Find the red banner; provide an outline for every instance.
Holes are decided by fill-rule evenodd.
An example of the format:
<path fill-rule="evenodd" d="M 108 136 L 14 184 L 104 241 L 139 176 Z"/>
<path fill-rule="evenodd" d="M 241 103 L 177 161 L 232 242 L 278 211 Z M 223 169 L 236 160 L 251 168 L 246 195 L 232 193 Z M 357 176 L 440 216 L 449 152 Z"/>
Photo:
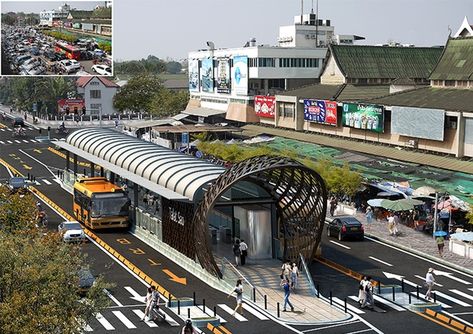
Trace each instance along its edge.
<path fill-rule="evenodd" d="M 79 113 L 85 105 L 84 99 L 61 99 L 57 101 L 58 103 L 58 111 L 61 112 L 65 112 L 67 107 L 69 107 L 70 112 L 73 112 L 75 108 Z"/>
<path fill-rule="evenodd" d="M 274 118 L 275 116 L 275 97 L 273 96 L 255 96 L 254 101 L 254 105 L 255 111 L 257 116 L 265 118 Z"/>

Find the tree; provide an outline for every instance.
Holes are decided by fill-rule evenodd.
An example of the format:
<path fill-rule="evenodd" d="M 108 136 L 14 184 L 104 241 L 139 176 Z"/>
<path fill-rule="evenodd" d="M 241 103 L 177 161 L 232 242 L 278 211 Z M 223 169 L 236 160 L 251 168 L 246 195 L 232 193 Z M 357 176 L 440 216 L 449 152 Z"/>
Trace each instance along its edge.
<path fill-rule="evenodd" d="M 171 62 L 167 62 L 165 66 L 166 66 L 166 72 L 170 73 L 171 74 L 177 74 L 181 72 L 182 67 L 181 63 L 174 61 L 169 61 Z"/>
<path fill-rule="evenodd" d="M 169 116 L 174 115 L 185 109 L 189 99 L 189 95 L 188 91 L 172 91 L 166 88 L 162 87 L 154 96 L 151 102 L 149 111 L 150 110 L 151 114 L 161 117 Z"/>
<path fill-rule="evenodd" d="M 0 187 L 0 333 L 7 334 L 48 333 L 58 333 L 73 334 L 82 332 L 82 326 L 86 323 L 98 312 L 108 306 L 109 301 L 102 289 L 112 287 L 99 277 L 84 298 L 80 299 L 78 294 L 79 270 L 87 265 L 86 258 L 81 252 L 80 246 L 64 244 L 59 235 L 55 232 L 44 233 L 33 226 L 35 208 L 32 196 L 28 194 L 23 197 L 11 195 L 6 187 Z"/>
<path fill-rule="evenodd" d="M 155 75 L 148 74 L 132 77 L 128 82 L 114 97 L 114 104 L 115 108 L 122 112 L 128 110 L 134 112 L 145 112 L 152 109 L 152 102 L 156 94 L 158 94 L 162 88 L 161 80 Z"/>
<path fill-rule="evenodd" d="M 473 226 L 473 211 L 470 211 L 466 214 L 467 224 L 469 224 Z"/>

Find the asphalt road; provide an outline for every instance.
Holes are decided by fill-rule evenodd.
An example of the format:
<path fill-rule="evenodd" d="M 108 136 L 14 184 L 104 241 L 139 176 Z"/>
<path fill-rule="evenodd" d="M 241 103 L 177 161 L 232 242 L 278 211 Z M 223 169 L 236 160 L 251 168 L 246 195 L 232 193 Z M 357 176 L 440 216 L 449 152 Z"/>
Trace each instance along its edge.
<path fill-rule="evenodd" d="M 404 276 L 406 280 L 420 285 L 428 267 L 454 274 L 452 276 L 437 276 L 438 300 L 449 306 L 447 312 L 466 321 L 473 322 L 473 277 L 452 270 L 370 240 L 361 242 L 330 239 L 323 235 L 323 256 L 355 271 L 371 276 L 384 284 L 399 283 L 392 274 Z M 192 297 L 196 292 L 196 303 L 202 307 L 204 297 L 209 314 L 213 314 L 213 307 L 217 306 L 217 314 L 227 321 L 224 326 L 229 333 L 291 333 L 291 329 L 271 320 L 261 320 L 245 311 L 245 321 L 240 321 L 226 312 L 219 304 L 234 308 L 234 300 L 215 290 L 130 234 L 122 231 L 107 231 L 96 234 L 174 295 L 180 297 Z M 97 333 L 106 333 L 113 327 L 115 333 L 126 333 L 133 331 L 143 333 L 159 332 L 164 333 L 175 333 L 184 322 L 186 314 L 179 315 L 167 307 L 163 307 L 169 321 L 154 323 L 139 322 L 140 312 L 145 308 L 142 301 L 146 286 L 142 280 L 131 273 L 94 243 L 88 243 L 83 246 L 90 260 L 94 274 L 103 274 L 107 280 L 115 284 L 110 293 L 111 306 L 103 312 L 102 316 L 91 320 L 87 329 Z M 65 167 L 65 160 L 48 150 L 49 145 L 34 140 L 39 132 L 29 127 L 26 138 L 12 138 L 7 122 L 2 122 L 8 126 L 0 126 L 0 157 L 24 174 L 34 174 L 37 188 L 70 214 L 72 203 L 71 195 L 61 188 L 54 178 L 55 171 Z M 314 326 L 294 326 L 295 331 L 310 333 L 407 333 L 442 333 L 451 331 L 408 310 L 400 311 L 378 301 L 376 311 L 358 311 L 354 318 L 343 323 Z M 357 304 L 349 296 L 356 296 L 358 284 L 356 280 L 316 262 L 309 268 L 324 297 L 331 294 L 342 302 L 346 297 L 353 310 Z M 49 228 L 53 229 L 64 219 L 48 208 Z M 165 269 L 179 277 L 186 278 L 186 285 L 171 280 Z M 10 178 L 5 168 L 0 167 L 0 180 Z M 415 291 L 414 287 L 405 284 L 406 288 Z M 389 280 L 384 273 L 391 273 Z M 211 333 L 206 328 L 204 333 Z"/>

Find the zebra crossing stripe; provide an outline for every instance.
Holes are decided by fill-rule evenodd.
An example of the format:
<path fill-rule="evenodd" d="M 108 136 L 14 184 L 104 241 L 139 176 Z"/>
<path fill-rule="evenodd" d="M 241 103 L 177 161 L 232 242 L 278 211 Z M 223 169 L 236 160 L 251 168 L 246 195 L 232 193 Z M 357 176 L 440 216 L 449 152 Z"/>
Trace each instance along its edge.
<path fill-rule="evenodd" d="M 115 328 L 105 319 L 101 313 L 97 313 L 96 318 L 100 323 L 106 330 L 115 330 Z"/>
<path fill-rule="evenodd" d="M 438 300 L 435 301 L 443 307 L 441 308 L 453 308 L 450 305 L 443 303 Z M 411 295 L 416 296 L 416 292 L 411 292 Z M 427 300 L 424 298 L 420 297 L 419 300 Z"/>
<path fill-rule="evenodd" d="M 174 327 L 176 326 L 180 326 L 178 322 L 173 319 L 169 314 L 169 312 L 165 312 L 163 307 L 162 309 L 161 307 L 161 311 L 166 314 L 166 318 L 165 320 L 169 325 Z"/>
<path fill-rule="evenodd" d="M 61 185 L 62 183 L 59 179 L 55 178 L 54 177 L 53 181 Z"/>
<path fill-rule="evenodd" d="M 398 311 L 406 311 L 406 309 L 395 304 L 387 300 L 376 295 L 373 295 L 374 299 L 375 300 L 388 306 Z"/>
<path fill-rule="evenodd" d="M 30 143 L 26 140 L 21 140 L 25 143 Z"/>
<path fill-rule="evenodd" d="M 234 312 L 234 310 L 230 308 L 230 307 L 225 304 L 218 304 L 218 306 L 224 310 L 224 311 L 233 316 L 239 321 L 248 321 L 247 319 L 238 313 Z"/>
<path fill-rule="evenodd" d="M 118 306 L 123 306 L 123 304 L 111 294 L 108 290 L 104 288 L 103 290 L 108 297 Z M 44 178 L 43 181 L 45 181 Z M 49 184 L 51 184 L 50 182 Z"/>
<path fill-rule="evenodd" d="M 5 132 L 5 129 L 4 128 L 0 128 L 0 132 L 1 131 Z"/>
<path fill-rule="evenodd" d="M 126 317 L 121 311 L 112 311 L 113 314 L 129 329 L 136 329 L 137 327 L 127 318 Z"/>
<path fill-rule="evenodd" d="M 144 312 L 138 309 L 133 309 L 132 311 L 141 319 L 143 319 L 145 316 Z M 145 321 L 146 324 L 150 327 L 160 327 L 157 324 L 152 321 Z"/>
<path fill-rule="evenodd" d="M 357 314 L 361 314 L 366 313 L 356 307 L 352 306 L 352 305 L 347 303 L 347 308 L 351 311 Z M 344 306 L 344 301 L 336 297 L 333 297 L 333 300 L 340 305 Z M 357 302 L 358 302 L 358 297 L 356 296 L 349 296 L 349 298 Z"/>
<path fill-rule="evenodd" d="M 87 323 L 84 327 L 83 325 L 83 330 L 87 332 L 92 332 L 93 330 Z"/>
<path fill-rule="evenodd" d="M 49 185 L 53 184 L 46 179 L 42 179 L 43 182 L 48 185 Z"/>
<path fill-rule="evenodd" d="M 269 320 L 269 318 L 268 318 L 257 310 L 253 308 L 253 307 L 246 303 L 243 303 L 243 308 L 250 313 L 256 317 L 260 320 Z"/>
<path fill-rule="evenodd" d="M 5 142 L 1 141 L 0 142 L 1 144 L 5 144 Z"/>
<path fill-rule="evenodd" d="M 14 140 L 15 142 L 20 144 L 21 142 L 18 140 Z"/>
<path fill-rule="evenodd" d="M 442 297 L 455 303 L 465 307 L 469 307 L 473 306 L 456 298 L 450 296 L 439 291 L 432 291 L 432 293 L 434 293 L 438 296 Z"/>
<path fill-rule="evenodd" d="M 456 294 L 468 299 L 473 300 L 473 296 L 470 295 L 461 291 L 455 289 L 451 289 L 450 291 Z"/>
<path fill-rule="evenodd" d="M 10 144 L 14 143 L 12 141 L 8 140 L 6 141 Z"/>
<path fill-rule="evenodd" d="M 37 143 L 37 141 L 33 139 L 29 140 L 34 143 Z"/>

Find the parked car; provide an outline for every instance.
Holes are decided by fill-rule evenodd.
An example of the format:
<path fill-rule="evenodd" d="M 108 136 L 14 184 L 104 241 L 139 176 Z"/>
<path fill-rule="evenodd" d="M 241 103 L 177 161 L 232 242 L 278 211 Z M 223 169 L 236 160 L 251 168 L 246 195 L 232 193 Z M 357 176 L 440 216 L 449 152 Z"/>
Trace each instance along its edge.
<path fill-rule="evenodd" d="M 93 71 L 100 75 L 112 75 L 110 67 L 105 65 L 94 65 L 91 67 L 92 71 Z"/>
<path fill-rule="evenodd" d="M 45 67 L 41 65 L 38 65 L 25 73 L 28 75 L 41 75 L 45 73 L 46 71 Z"/>
<path fill-rule="evenodd" d="M 80 63 L 76 60 L 72 59 L 68 60 L 63 60 L 59 61 L 59 65 L 66 73 L 70 73 L 79 71 L 81 67 Z"/>
<path fill-rule="evenodd" d="M 64 221 L 58 225 L 58 231 L 62 236 L 64 242 L 83 242 L 87 240 L 85 233 L 80 223 L 76 221 Z"/>
<path fill-rule="evenodd" d="M 104 51 L 100 49 L 96 49 L 93 51 L 96 56 L 99 57 L 105 57 L 106 55 Z"/>
<path fill-rule="evenodd" d="M 79 279 L 78 287 L 80 296 L 81 295 L 85 295 L 90 288 L 95 284 L 95 278 L 89 269 L 85 268 L 81 268 L 78 273 Z"/>
<path fill-rule="evenodd" d="M 327 227 L 327 233 L 329 237 L 333 236 L 337 236 L 340 241 L 348 237 L 356 238 L 360 240 L 364 240 L 364 229 L 362 223 L 354 217 L 348 216 L 343 217 L 339 217 L 335 218 L 331 221 Z"/>

